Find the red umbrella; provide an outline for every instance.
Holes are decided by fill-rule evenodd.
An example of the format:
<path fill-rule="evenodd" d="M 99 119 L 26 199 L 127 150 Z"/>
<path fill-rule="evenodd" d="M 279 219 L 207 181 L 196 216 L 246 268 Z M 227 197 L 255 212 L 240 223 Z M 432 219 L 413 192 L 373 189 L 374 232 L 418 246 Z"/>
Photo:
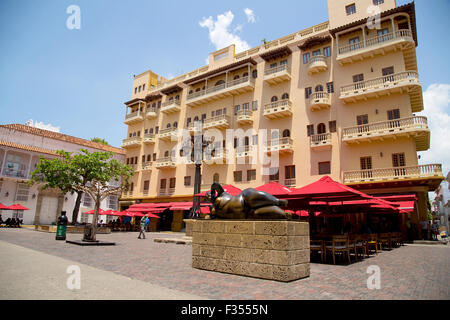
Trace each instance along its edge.
<path fill-rule="evenodd" d="M 0 210 L 10 210 L 9 207 L 6 206 L 1 203 L 0 204 Z"/>
<path fill-rule="evenodd" d="M 6 207 L 10 210 L 30 210 L 30 209 L 23 206 L 19 204 L 14 204 L 12 205 L 8 207 Z"/>
<path fill-rule="evenodd" d="M 102 209 L 99 209 L 99 215 L 107 215 L 109 212 Z M 94 214 L 95 212 L 94 208 L 93 210 L 91 210 L 83 213 L 88 214 Z"/>
<path fill-rule="evenodd" d="M 257 190 L 266 192 L 274 196 L 280 196 L 289 194 L 294 190 L 287 187 L 276 182 L 270 182 L 255 188 Z"/>
<path fill-rule="evenodd" d="M 242 191 L 242 190 L 230 184 L 228 185 L 224 185 L 222 186 L 224 190 L 224 191 L 232 195 L 232 196 L 236 196 L 240 194 Z M 204 192 L 194 195 L 196 196 L 200 196 L 204 197 L 208 191 L 204 191 Z"/>

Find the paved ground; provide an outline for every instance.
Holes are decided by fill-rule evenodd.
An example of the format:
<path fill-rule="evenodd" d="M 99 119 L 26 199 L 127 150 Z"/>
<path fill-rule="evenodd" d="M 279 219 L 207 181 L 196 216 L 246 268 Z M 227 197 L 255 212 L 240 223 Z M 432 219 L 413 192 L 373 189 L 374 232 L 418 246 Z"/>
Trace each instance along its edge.
<path fill-rule="evenodd" d="M 409 245 L 389 251 L 384 251 L 378 255 L 350 265 L 328 265 L 315 263 L 311 263 L 311 274 L 309 278 L 287 283 L 243 277 L 199 270 L 191 268 L 191 246 L 153 242 L 155 237 L 183 237 L 184 233 L 147 233 L 147 240 L 137 240 L 137 233 L 115 233 L 108 235 L 98 235 L 99 240 L 115 241 L 118 245 L 107 247 L 82 247 L 54 240 L 55 234 L 22 229 L 9 229 L 1 228 L 0 233 L 0 253 L 3 261 L 5 252 L 10 252 L 7 256 L 14 260 L 7 269 L 1 263 L 0 290 L 14 292 L 12 282 L 4 281 L 11 277 L 18 279 L 29 270 L 36 270 L 36 266 L 20 263 L 20 255 L 36 254 L 36 252 L 17 250 L 17 257 L 11 257 L 12 244 L 62 259 L 61 264 L 78 264 L 91 267 L 101 271 L 110 276 L 122 276 L 148 284 L 148 291 L 142 291 L 142 298 L 154 299 L 159 294 L 159 290 L 173 289 L 160 294 L 180 294 L 176 298 L 185 299 L 184 294 L 213 299 L 363 299 L 450 299 L 450 246 L 433 245 Z M 367 286 L 368 273 L 367 268 L 371 265 L 378 265 L 381 271 L 381 289 L 369 290 Z M 40 255 L 39 270 L 65 273 L 54 277 L 68 278 L 65 268 L 45 270 L 53 264 L 49 256 Z M 94 277 L 84 277 L 89 272 L 82 273 L 81 284 L 93 285 Z M 81 235 L 69 234 L 68 239 L 73 240 L 80 239 Z M 124 286 L 120 294 L 133 290 L 128 286 Z M 102 285 L 108 287 L 107 280 Z M 155 292 L 152 296 L 146 292 Z"/>

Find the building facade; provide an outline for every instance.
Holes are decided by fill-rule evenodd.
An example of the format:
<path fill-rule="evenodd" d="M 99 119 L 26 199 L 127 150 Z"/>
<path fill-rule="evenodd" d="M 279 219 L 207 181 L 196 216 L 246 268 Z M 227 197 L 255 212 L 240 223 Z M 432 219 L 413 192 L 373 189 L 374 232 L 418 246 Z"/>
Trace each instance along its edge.
<path fill-rule="evenodd" d="M 213 181 L 234 185 L 242 189 L 276 181 L 290 187 L 301 187 L 327 175 L 340 182 L 370 194 L 392 194 L 415 193 L 418 199 L 416 212 L 410 216 L 413 223 L 426 219 L 428 191 L 434 190 L 443 178 L 440 164 L 418 164 L 417 151 L 428 150 L 430 143 L 430 134 L 426 117 L 415 115 L 423 109 L 422 91 L 416 59 L 417 36 L 414 3 L 396 7 L 395 0 L 328 0 L 329 21 L 302 30 L 237 54 L 233 45 L 210 54 L 208 65 L 170 80 L 161 78 L 156 85 L 151 85 L 151 72 L 134 78 L 132 99 L 125 103 L 127 111 L 125 119 L 129 131 L 121 146 L 126 150 L 126 163 L 134 167 L 136 172 L 131 189 L 122 195 L 121 207 L 140 202 L 188 201 L 193 197 L 195 170 L 194 159 L 185 146 L 199 130 L 205 136 L 214 136 L 202 165 L 202 190 L 208 189 Z"/>
<path fill-rule="evenodd" d="M 63 194 L 58 190 L 48 189 L 43 191 L 39 185 L 28 185 L 31 174 L 41 157 L 49 159 L 57 157 L 56 150 L 63 150 L 76 153 L 82 149 L 86 149 L 90 152 L 100 152 L 109 151 L 114 153 L 114 158 L 123 163 L 126 153 L 121 149 L 51 131 L 36 128 L 31 126 L 19 124 L 8 124 L 0 126 L 0 203 L 7 205 L 18 203 L 30 209 L 23 212 L 18 212 L 3 210 L 2 215 L 3 221 L 12 216 L 22 219 L 24 224 L 49 225 L 54 224 L 62 211 L 66 211 L 68 219 L 72 221 L 72 212 L 74 208 L 77 194 Z M 91 222 L 93 216 L 82 213 L 94 209 L 94 201 L 87 195 L 83 193 L 77 222 Z M 101 209 L 118 209 L 119 196 L 111 196 L 102 201 Z"/>

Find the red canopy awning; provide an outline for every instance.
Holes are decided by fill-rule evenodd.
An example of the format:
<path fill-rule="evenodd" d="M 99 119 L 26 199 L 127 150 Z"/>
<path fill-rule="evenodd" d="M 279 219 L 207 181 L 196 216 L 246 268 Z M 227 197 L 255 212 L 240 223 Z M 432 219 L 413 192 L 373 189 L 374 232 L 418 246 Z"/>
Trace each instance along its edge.
<path fill-rule="evenodd" d="M 126 210 L 130 212 L 136 211 L 139 212 L 161 212 L 165 210 L 165 209 L 176 210 L 188 210 L 192 207 L 193 203 L 191 202 L 165 202 L 163 203 L 146 203 L 136 204 L 131 206 Z M 207 203 L 202 203 L 199 205 L 203 206 L 207 206 L 211 204 Z"/>
<path fill-rule="evenodd" d="M 109 212 L 110 210 L 107 211 L 102 209 L 99 209 L 99 215 L 106 215 L 111 213 Z M 86 212 L 83 213 L 87 214 L 93 214 L 95 213 L 95 209 L 91 210 L 90 210 Z"/>
<path fill-rule="evenodd" d="M 233 196 L 235 196 L 239 195 L 242 191 L 242 190 L 230 184 L 228 185 L 224 185 L 222 186 L 225 192 L 229 193 L 230 194 Z M 208 191 L 204 191 L 204 192 L 194 195 L 196 196 L 202 196 L 204 197 Z"/>
<path fill-rule="evenodd" d="M 8 206 L 4 205 L 1 203 L 0 204 L 0 210 L 10 210 Z"/>
<path fill-rule="evenodd" d="M 289 194 L 292 192 L 292 189 L 280 184 L 276 182 L 270 182 L 255 188 L 257 190 L 266 192 L 274 196 L 281 196 Z"/>
<path fill-rule="evenodd" d="M 19 204 L 13 204 L 13 205 L 6 207 L 10 210 L 30 210 L 30 209 Z"/>

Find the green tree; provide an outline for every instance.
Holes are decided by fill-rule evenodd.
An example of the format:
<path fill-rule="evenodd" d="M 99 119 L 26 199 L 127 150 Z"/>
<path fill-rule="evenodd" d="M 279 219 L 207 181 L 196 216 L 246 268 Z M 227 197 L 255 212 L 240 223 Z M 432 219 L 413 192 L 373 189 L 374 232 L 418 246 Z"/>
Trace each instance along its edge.
<path fill-rule="evenodd" d="M 109 143 L 104 139 L 97 137 L 95 137 L 90 140 L 93 142 L 95 142 L 100 143 L 105 145 L 109 145 Z"/>
<path fill-rule="evenodd" d="M 75 154 L 61 150 L 57 151 L 59 157 L 54 159 L 41 159 L 32 173 L 32 177 L 29 183 L 42 183 L 44 188 L 59 188 L 64 194 L 68 192 L 77 192 L 78 195 L 72 218 L 72 224 L 77 221 L 78 212 L 82 194 L 87 193 L 95 202 L 95 211 L 93 223 L 91 227 L 91 238 L 95 240 L 98 215 L 101 201 L 111 194 L 118 194 L 123 190 L 127 189 L 129 184 L 129 179 L 133 174 L 133 169 L 112 158 L 114 154 L 111 152 L 95 152 L 91 153 L 87 150 L 81 149 L 79 153 Z"/>

